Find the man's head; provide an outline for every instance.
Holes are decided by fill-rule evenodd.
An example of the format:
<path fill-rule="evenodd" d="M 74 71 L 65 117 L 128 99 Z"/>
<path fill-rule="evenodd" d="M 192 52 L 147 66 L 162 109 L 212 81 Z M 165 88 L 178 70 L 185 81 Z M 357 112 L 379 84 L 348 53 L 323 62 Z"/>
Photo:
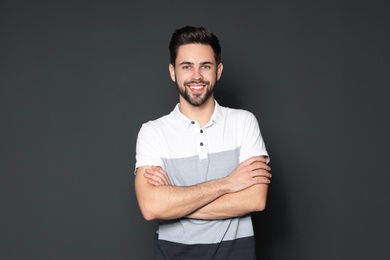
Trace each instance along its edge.
<path fill-rule="evenodd" d="M 193 106 L 201 106 L 205 104 L 213 104 L 213 94 L 216 83 L 222 74 L 223 66 L 220 61 L 221 53 L 221 49 L 217 37 L 205 29 L 192 27 L 187 26 L 183 28 L 176 30 L 172 37 L 169 48 L 170 49 L 171 61 L 169 68 L 171 78 L 175 83 L 180 96 L 180 103 L 185 102 Z"/>
<path fill-rule="evenodd" d="M 221 61 L 221 47 L 218 38 L 213 34 L 206 29 L 202 27 L 197 27 L 187 26 L 182 28 L 178 29 L 173 33 L 169 46 L 170 56 L 170 60 L 171 64 L 175 66 L 178 50 L 180 46 L 188 44 L 198 44 L 209 45 L 213 50 L 216 61 L 218 65 Z"/>

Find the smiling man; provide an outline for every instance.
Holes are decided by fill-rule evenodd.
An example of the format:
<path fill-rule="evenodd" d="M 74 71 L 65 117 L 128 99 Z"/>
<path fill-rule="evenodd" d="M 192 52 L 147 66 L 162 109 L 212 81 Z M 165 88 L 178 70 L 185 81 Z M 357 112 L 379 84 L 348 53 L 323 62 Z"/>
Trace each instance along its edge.
<path fill-rule="evenodd" d="M 170 74 L 173 81 L 176 82 L 177 89 L 181 97 L 185 99 L 190 104 L 194 106 L 200 106 L 207 100 L 214 101 L 208 98 L 213 94 L 213 92 L 216 81 L 220 78 L 223 67 L 222 63 L 217 64 L 213 55 L 213 50 L 211 46 L 199 44 L 187 44 L 180 47 L 177 54 L 177 60 L 179 63 L 176 68 L 174 64 L 169 65 Z"/>
<path fill-rule="evenodd" d="M 171 62 L 169 66 L 170 75 L 179 93 L 179 102 L 170 114 L 142 125 L 137 139 L 135 189 L 139 206 L 146 220 L 160 220 L 159 227 L 156 233 L 154 247 L 154 259 L 255 259 L 255 247 L 254 236 L 250 213 L 264 210 L 266 203 L 268 187 L 271 176 L 268 164 L 269 159 L 256 118 L 248 111 L 223 107 L 218 104 L 214 97 L 214 89 L 222 74 L 223 68 L 221 61 L 221 48 L 217 37 L 204 28 L 188 26 L 174 31 L 169 47 Z"/>

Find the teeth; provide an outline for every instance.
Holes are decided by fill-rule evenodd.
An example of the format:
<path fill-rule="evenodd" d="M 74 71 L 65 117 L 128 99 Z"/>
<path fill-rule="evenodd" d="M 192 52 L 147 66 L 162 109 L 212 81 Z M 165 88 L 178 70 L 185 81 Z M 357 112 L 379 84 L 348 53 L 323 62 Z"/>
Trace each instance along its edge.
<path fill-rule="evenodd" d="M 197 90 L 199 89 L 202 89 L 204 87 L 202 86 L 192 86 L 189 88 Z"/>

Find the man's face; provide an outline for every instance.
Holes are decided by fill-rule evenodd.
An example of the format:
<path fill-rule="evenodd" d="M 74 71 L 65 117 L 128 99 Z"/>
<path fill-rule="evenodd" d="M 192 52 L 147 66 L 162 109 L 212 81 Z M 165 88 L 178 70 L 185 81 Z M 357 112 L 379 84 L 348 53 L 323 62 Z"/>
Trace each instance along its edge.
<path fill-rule="evenodd" d="M 171 78 L 175 83 L 180 96 L 180 101 L 182 102 L 186 101 L 194 106 L 200 106 L 211 97 L 213 97 L 213 92 L 216 82 L 220 78 L 223 67 L 221 63 L 217 66 L 212 47 L 208 45 L 198 44 L 187 44 L 179 47 L 174 67 L 171 63 L 169 67 Z"/>

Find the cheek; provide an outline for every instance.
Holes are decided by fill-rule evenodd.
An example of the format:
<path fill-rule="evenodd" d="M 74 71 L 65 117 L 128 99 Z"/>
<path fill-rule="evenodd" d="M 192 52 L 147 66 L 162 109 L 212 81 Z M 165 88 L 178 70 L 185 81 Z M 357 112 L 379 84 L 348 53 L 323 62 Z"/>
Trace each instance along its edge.
<path fill-rule="evenodd" d="M 212 71 L 211 73 L 211 71 L 206 74 L 208 75 L 205 75 L 209 81 L 214 81 L 218 80 L 218 75 L 216 71 Z"/>
<path fill-rule="evenodd" d="M 176 79 L 177 83 L 183 83 L 189 80 L 190 79 L 186 73 L 176 73 Z"/>

